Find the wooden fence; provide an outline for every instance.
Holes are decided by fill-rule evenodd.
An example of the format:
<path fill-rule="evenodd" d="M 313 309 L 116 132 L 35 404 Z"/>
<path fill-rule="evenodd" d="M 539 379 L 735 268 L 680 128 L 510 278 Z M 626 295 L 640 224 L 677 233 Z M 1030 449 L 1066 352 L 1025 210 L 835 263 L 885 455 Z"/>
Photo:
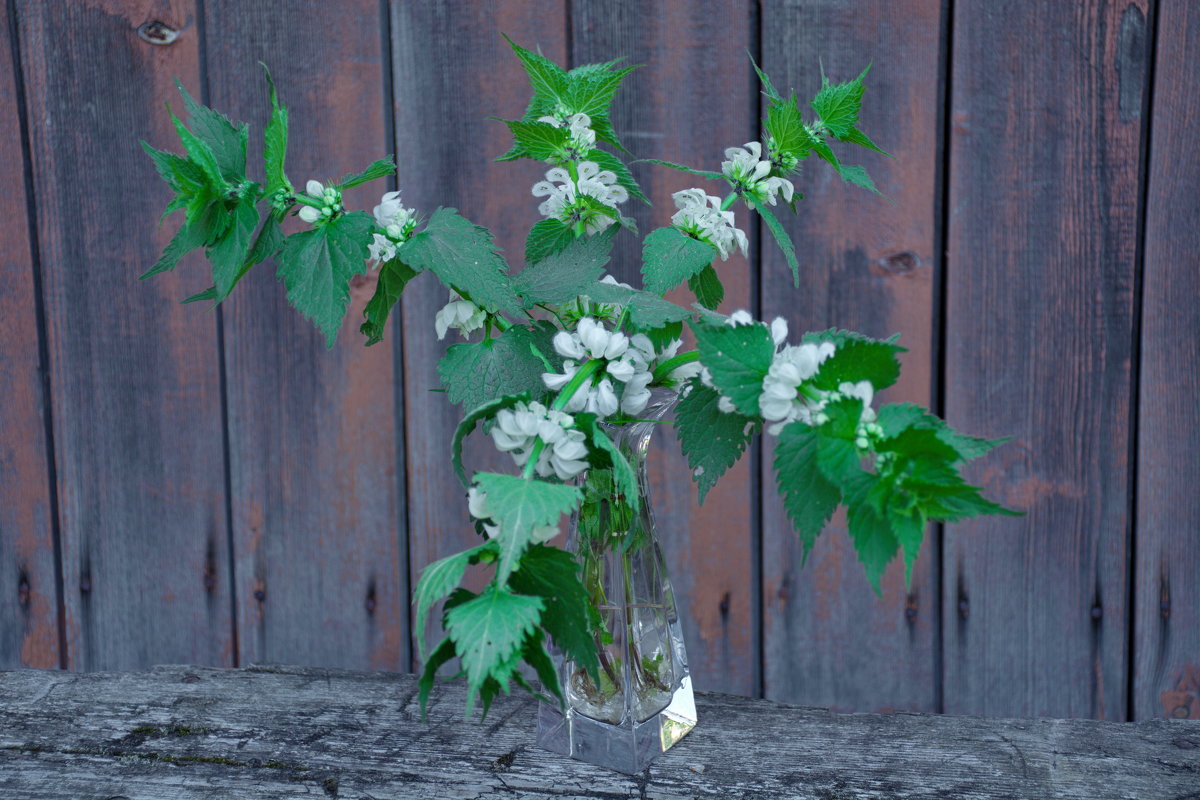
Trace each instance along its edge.
<path fill-rule="evenodd" d="M 624 56 L 641 65 L 617 101 L 615 125 L 636 155 L 715 166 L 724 148 L 757 138 L 760 101 L 746 50 L 786 87 L 814 93 L 820 69 L 844 79 L 871 63 L 863 128 L 896 158 L 863 157 L 889 202 L 844 185 L 820 164 L 805 165 L 801 213 L 788 221 L 807 272 L 799 292 L 770 242 L 720 266 L 731 308 L 787 317 L 795 331 L 836 325 L 904 337 L 905 377 L 886 399 L 926 402 L 975 435 L 1015 437 L 972 473 L 994 496 L 1029 513 L 933 530 L 906 591 L 902 567 L 887 572 L 882 600 L 872 594 L 841 529 L 824 538 L 804 568 L 772 483 L 768 449 L 756 449 L 700 507 L 670 435 L 654 459 L 655 495 L 698 687 L 842 709 L 1129 718 L 1200 715 L 1200 378 L 1200 63 L 1200 4 L 1186 0 L 928 0 L 657 2 L 634 0 L 276 3 L 235 0 L 8 0 L 0 68 L 0 666 L 126 669 L 167 661 L 231 665 L 257 661 L 405 670 L 412 666 L 410 590 L 423 565 L 472 541 L 464 499 L 445 458 L 457 411 L 433 387 L 441 349 L 431 319 L 446 297 L 428 280 L 411 286 L 386 343 L 365 349 L 355 328 L 373 278 L 354 285 L 352 312 L 333 351 L 287 304 L 269 265 L 258 268 L 216 313 L 176 301 L 208 285 L 194 257 L 172 275 L 137 283 L 174 228 L 153 225 L 168 195 L 136 141 L 175 148 L 166 102 L 177 102 L 173 79 L 261 133 L 267 96 L 256 62 L 270 63 L 292 115 L 290 174 L 300 179 L 339 175 L 395 151 L 405 202 L 428 213 L 441 202 L 494 229 L 513 261 L 537 212 L 528 188 L 541 171 L 535 163 L 496 164 L 508 131 L 486 117 L 520 115 L 527 82 L 500 33 L 572 65 Z M 634 170 L 657 207 L 636 213 L 643 230 L 662 223 L 686 176 L 638 164 Z M 618 248 L 615 274 L 636 281 L 640 254 L 632 239 Z M 378 191 L 368 187 L 347 200 L 369 209 Z M 504 464 L 484 446 L 476 464 Z"/>

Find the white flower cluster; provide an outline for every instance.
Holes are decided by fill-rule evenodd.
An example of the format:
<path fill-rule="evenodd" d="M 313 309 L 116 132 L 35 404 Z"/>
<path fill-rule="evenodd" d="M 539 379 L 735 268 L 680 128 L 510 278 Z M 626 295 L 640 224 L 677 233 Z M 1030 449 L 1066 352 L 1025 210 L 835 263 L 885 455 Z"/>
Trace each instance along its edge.
<path fill-rule="evenodd" d="M 536 197 L 548 197 L 538 207 L 539 213 L 549 218 L 557 219 L 568 225 L 572 225 L 577 221 L 583 221 L 587 234 L 593 234 L 605 230 L 615 222 L 613 218 L 581 201 L 583 196 L 589 197 L 610 208 L 614 208 L 628 199 L 628 191 L 618 183 L 614 172 L 600 169 L 597 163 L 590 161 L 580 161 L 576 168 L 577 180 L 573 180 L 567 170 L 561 167 L 555 167 L 546 172 L 546 179 L 533 185 L 532 194 Z"/>
<path fill-rule="evenodd" d="M 578 113 L 562 118 L 555 116 L 542 116 L 536 121 L 550 124 L 557 128 L 568 126 L 570 135 L 569 143 L 571 149 L 576 156 L 581 156 L 589 152 L 595 146 L 596 134 L 591 128 L 591 118 L 586 114 Z"/>
<path fill-rule="evenodd" d="M 776 205 L 777 195 L 782 194 L 785 202 L 791 201 L 794 193 L 794 186 L 788 179 L 769 176 L 772 166 L 771 160 L 762 160 L 762 146 L 758 141 L 747 142 L 743 147 L 732 147 L 725 150 L 727 160 L 722 163 L 722 171 L 733 187 L 756 201 Z"/>
<path fill-rule="evenodd" d="M 544 444 L 534 469 L 539 476 L 548 477 L 552 474 L 565 481 L 574 477 L 587 468 L 586 457 L 588 452 L 584 433 L 574 428 L 574 418 L 566 412 L 548 409 L 539 402 L 519 403 L 511 409 L 503 409 L 497 413 L 491 435 L 499 451 L 510 453 L 518 466 L 525 466 L 536 441 L 540 440 Z"/>
<path fill-rule="evenodd" d="M 384 234 L 373 234 L 373 241 L 369 246 L 370 257 L 376 266 L 395 257 L 397 245 L 403 243 L 412 235 L 416 222 L 416 211 L 403 207 L 398 190 L 383 194 L 379 205 L 375 206 L 373 214 L 377 224 L 384 230 Z"/>
<path fill-rule="evenodd" d="M 633 416 L 644 410 L 651 397 L 649 386 L 652 380 L 651 367 L 657 356 L 653 344 L 645 335 L 637 334 L 631 338 L 618 331 L 610 331 L 600 322 L 590 317 L 579 319 L 575 332 L 561 331 L 553 339 L 555 351 L 568 360 L 564 362 L 564 373 L 543 373 L 543 383 L 553 391 L 561 390 L 577 373 L 583 361 L 603 358 L 606 362 L 604 376 L 591 386 L 582 387 L 574 393 L 565 406 L 566 411 L 592 413 L 603 419 L 615 414 L 619 409 Z M 624 385 L 621 398 L 617 398 L 613 379 Z"/>
<path fill-rule="evenodd" d="M 674 193 L 672 197 L 678 210 L 672 217 L 672 224 L 685 232 L 710 243 L 718 250 L 723 260 L 727 260 L 730 254 L 738 247 L 745 256 L 747 252 L 748 242 L 746 234 L 734 226 L 734 211 L 722 210 L 720 198 L 707 194 L 701 189 L 693 188 Z"/>
<path fill-rule="evenodd" d="M 341 193 L 334 187 L 327 187 L 315 180 L 308 180 L 305 192 L 309 197 L 324 203 L 321 208 L 305 205 L 301 207 L 298 213 L 299 217 L 307 223 L 315 225 L 319 222 L 327 221 L 336 214 L 344 210 Z"/>
<path fill-rule="evenodd" d="M 500 527 L 494 520 L 491 512 L 487 504 L 487 494 L 473 486 L 468 489 L 468 509 L 471 516 L 481 522 L 486 535 L 490 539 L 494 538 L 500 533 Z M 548 526 L 538 526 L 533 529 L 531 536 L 532 543 L 537 544 L 548 542 L 559 533 L 557 526 L 550 525 Z"/>
<path fill-rule="evenodd" d="M 450 328 L 457 328 L 464 338 L 483 327 L 487 315 L 485 311 L 468 300 L 464 299 L 454 291 L 449 292 L 449 302 L 438 311 L 435 317 L 435 329 L 439 340 L 442 340 Z"/>

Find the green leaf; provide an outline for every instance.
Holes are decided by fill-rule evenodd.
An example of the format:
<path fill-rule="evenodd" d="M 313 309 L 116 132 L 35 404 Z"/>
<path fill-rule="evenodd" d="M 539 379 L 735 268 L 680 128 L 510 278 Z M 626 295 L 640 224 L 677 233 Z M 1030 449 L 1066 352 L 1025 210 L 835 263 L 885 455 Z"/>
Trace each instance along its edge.
<path fill-rule="evenodd" d="M 880 148 L 863 133 L 856 128 L 852 128 L 845 136 L 839 137 L 840 141 L 857 145 L 890 157 L 890 155 Z"/>
<path fill-rule="evenodd" d="M 283 243 L 283 236 L 279 224 L 275 220 L 269 206 L 264 212 L 264 218 L 253 245 L 247 258 L 237 273 L 233 281 L 234 285 L 241 280 L 250 269 L 267 258 L 274 256 Z M 185 299 L 182 303 L 189 303 L 201 301 L 212 301 L 214 305 L 220 301 L 216 285 L 208 289 Z"/>
<path fill-rule="evenodd" d="M 842 382 L 870 381 L 876 392 L 894 384 L 900 373 L 900 364 L 896 354 L 906 349 L 883 341 L 870 340 L 864 337 L 845 340 L 838 345 L 833 355 L 822 363 L 817 374 L 812 380 L 815 387 L 824 390 L 836 390 Z"/>
<path fill-rule="evenodd" d="M 258 192 L 248 192 L 241 197 L 231 215 L 231 224 L 222 239 L 207 250 L 207 256 L 212 265 L 213 279 L 217 292 L 217 302 L 223 300 L 230 292 L 240 277 L 244 274 L 242 270 L 249 258 L 255 232 L 259 223 L 259 217 L 256 205 Z"/>
<path fill-rule="evenodd" d="M 885 516 L 875 509 L 867 497 L 878 479 L 875 475 L 863 472 L 854 479 L 849 491 L 845 492 L 847 507 L 847 519 L 850 536 L 859 559 L 864 566 L 867 577 L 877 595 L 882 595 L 880 582 L 887 566 L 898 552 L 899 544 Z"/>
<path fill-rule="evenodd" d="M 575 113 L 584 113 L 590 117 L 607 116 L 612 99 L 626 76 L 637 68 L 637 65 L 616 69 L 599 69 L 583 70 L 575 69 L 568 73 L 568 107 Z M 598 67 L 602 65 L 592 65 Z"/>
<path fill-rule="evenodd" d="M 821 158 L 834 167 L 838 174 L 842 175 L 842 166 L 839 160 L 830 147 L 828 143 L 821 139 L 819 140 L 814 140 L 813 151 Z"/>
<path fill-rule="evenodd" d="M 589 434 L 590 442 L 595 449 L 590 450 L 593 457 L 598 451 L 604 454 L 603 462 L 595 465 L 602 468 L 611 466 L 615 487 L 615 494 L 625 502 L 635 511 L 640 510 L 640 495 L 637 474 L 624 455 L 598 423 L 594 415 L 588 414 L 577 414 L 576 419 L 576 426 Z"/>
<path fill-rule="evenodd" d="M 527 637 L 537 627 L 544 604 L 541 598 L 514 594 L 493 584 L 480 595 L 449 610 L 445 615 L 448 633 L 467 675 L 469 693 L 473 696 L 480 690 L 486 680 L 498 672 L 506 679 L 512 671 L 504 669 Z"/>
<path fill-rule="evenodd" d="M 690 311 L 663 299 L 654 294 L 605 283 L 594 283 L 584 293 L 597 303 L 621 305 L 628 310 L 630 324 L 640 332 L 646 332 L 686 320 L 692 315 Z"/>
<path fill-rule="evenodd" d="M 514 326 L 497 338 L 477 343 L 453 344 L 438 363 L 437 372 L 451 402 L 472 409 L 499 398 L 511 395 L 528 394 L 531 399 L 539 399 L 547 393 L 541 378 L 546 369 L 541 357 L 535 351 L 537 343 L 532 332 L 521 326 Z"/>
<path fill-rule="evenodd" d="M 292 186 L 284 170 L 288 137 L 288 110 L 279 103 L 275 82 L 266 66 L 262 64 L 268 85 L 272 110 L 271 116 L 264 132 L 264 152 L 266 183 L 265 192 L 268 197 L 272 196 L 281 189 L 291 193 Z"/>
<path fill-rule="evenodd" d="M 559 702 L 560 706 L 565 702 L 556 668 L 545 649 L 543 638 L 538 630 L 527 637 L 522 650 L 522 659 L 533 668 L 542 686 L 553 695 Z M 543 609 L 542 627 L 544 627 L 547 610 Z M 520 673 L 514 673 L 514 678 L 521 679 Z"/>
<path fill-rule="evenodd" d="M 773 360 L 774 346 L 769 330 L 763 324 L 711 326 L 699 323 L 691 326 L 696 337 L 702 363 L 709 369 L 713 381 L 720 393 L 730 398 L 736 408 L 745 416 L 757 419 L 760 415 L 758 400 L 762 392 L 762 382 Z"/>
<path fill-rule="evenodd" d="M 207 186 L 207 177 L 201 167 L 186 158 L 154 148 L 144 141 L 140 141 L 143 149 L 150 157 L 163 180 L 178 194 L 186 198 Z"/>
<path fill-rule="evenodd" d="M 190 251 L 203 246 L 206 238 L 205 232 L 196 226 L 185 223 L 172 238 L 152 268 L 140 276 L 139 281 L 164 272 L 174 270 L 181 258 Z"/>
<path fill-rule="evenodd" d="M 197 166 L 205 177 L 209 191 L 213 193 L 213 199 L 223 196 L 228 186 L 222 174 L 222 170 L 214 153 L 207 143 L 190 132 L 173 112 L 170 113 L 172 121 L 191 162 Z"/>
<path fill-rule="evenodd" d="M 364 321 L 360 327 L 360 332 L 367 337 L 366 346 L 373 345 L 383 340 L 388 319 L 391 310 L 399 300 L 408 282 L 418 274 L 398 258 L 394 257 L 380 265 L 378 281 L 375 292 L 364 309 Z"/>
<path fill-rule="evenodd" d="M 432 271 L 443 283 L 478 305 L 493 311 L 502 311 L 515 316 L 523 316 L 523 308 L 507 274 L 507 265 L 496 249 L 490 232 L 462 217 L 452 208 L 439 208 L 431 217 L 425 229 L 399 247 L 399 256 L 413 268 Z"/>
<path fill-rule="evenodd" d="M 467 566 L 482 553 L 487 550 L 494 552 L 498 549 L 494 543 L 488 542 L 478 546 L 446 557 L 432 563 L 424 568 L 415 590 L 413 602 L 416 606 L 415 624 L 420 656 L 424 661 L 425 655 L 425 630 L 428 613 L 432 606 L 451 594 L 460 584 Z"/>
<path fill-rule="evenodd" d="M 811 105 L 834 136 L 840 139 L 849 134 L 857 124 L 864 87 L 862 82 L 870 68 L 869 65 L 858 77 L 846 83 L 833 85 L 823 76 L 823 88 L 812 101 Z"/>
<path fill-rule="evenodd" d="M 502 409 L 514 407 L 518 402 L 524 402 L 528 400 L 528 393 L 500 397 L 489 401 L 475 408 L 466 415 L 457 427 L 452 442 L 452 465 L 457 475 L 464 486 L 468 488 L 470 484 L 462 464 L 462 444 L 466 437 L 472 433 L 478 422 L 494 417 L 496 413 Z"/>
<path fill-rule="evenodd" d="M 616 176 L 618 184 L 626 189 L 630 196 L 649 205 L 650 201 L 645 195 L 625 163 L 618 157 L 600 149 L 592 149 L 585 158 L 598 164 L 602 170 L 612 171 Z"/>
<path fill-rule="evenodd" d="M 568 81 L 567 75 L 561 67 L 543 56 L 522 48 L 505 35 L 505 40 L 509 43 L 520 60 L 528 75 L 532 86 L 536 95 L 565 104 Z"/>
<path fill-rule="evenodd" d="M 676 414 L 676 429 L 680 444 L 698 488 L 698 502 L 702 505 L 707 494 L 722 475 L 740 459 L 758 426 L 756 421 L 737 413 L 722 413 L 718 406 L 720 394 L 693 380 L 690 390 L 680 399 Z"/>
<path fill-rule="evenodd" d="M 837 485 L 826 478 L 818 467 L 818 445 L 820 438 L 818 431 L 800 422 L 794 422 L 782 428 L 776 445 L 774 463 L 779 491 L 789 518 L 797 532 L 803 547 L 803 558 L 807 557 L 824 527 L 828 523 L 841 500 L 842 494 Z"/>
<path fill-rule="evenodd" d="M 799 289 L 799 265 L 793 242 L 781 224 L 767 208 L 764 204 L 752 203 L 751 207 L 759 213 L 784 255 L 788 265 L 792 270 L 794 278 L 794 286 Z"/>
<path fill-rule="evenodd" d="M 674 227 L 663 227 L 648 234 L 643 243 L 643 260 L 642 271 L 644 286 L 647 291 L 662 295 L 701 272 L 705 268 L 711 265 L 718 252 L 712 245 L 693 238 Z"/>
<path fill-rule="evenodd" d="M 427 702 L 435 680 L 436 674 L 441 667 L 455 657 L 455 646 L 447 635 L 433 652 L 430 657 L 425 663 L 419 682 L 419 704 L 422 722 L 426 720 Z"/>
<path fill-rule="evenodd" d="M 335 188 L 341 190 L 355 187 L 377 179 L 391 175 L 396 172 L 396 165 L 393 158 L 390 154 L 387 158 L 375 161 L 362 171 L 358 173 L 348 174 L 337 183 Z"/>
<path fill-rule="evenodd" d="M 666 167 L 691 174 L 715 180 L 723 180 L 725 176 L 721 173 L 695 169 L 687 166 L 668 161 L 656 159 L 641 159 L 642 162 Z"/>
<path fill-rule="evenodd" d="M 220 173 L 233 185 L 246 179 L 246 155 L 248 136 L 248 126 L 243 123 L 236 125 L 220 113 L 196 102 L 177 79 L 176 85 L 184 100 L 185 108 L 189 116 L 188 126 L 213 154 Z"/>
<path fill-rule="evenodd" d="M 859 398 L 845 397 L 825 405 L 824 413 L 829 417 L 829 421 L 815 429 L 818 433 L 817 444 L 817 465 L 822 475 L 844 493 L 862 471 L 861 463 L 862 459 L 855 444 L 856 433 L 864 405 Z"/>
<path fill-rule="evenodd" d="M 867 173 L 864 167 L 857 165 L 844 165 L 840 167 L 839 172 L 844 181 L 868 190 L 882 197 L 882 193 L 878 191 L 873 181 Z"/>
<path fill-rule="evenodd" d="M 688 287 L 696 297 L 699 304 L 707 309 L 714 310 L 719 307 L 724 298 L 724 288 L 714 267 L 710 264 L 688 280 Z"/>
<path fill-rule="evenodd" d="M 885 513 L 893 534 L 899 543 L 904 555 L 906 571 L 905 576 L 906 586 L 911 586 L 912 569 L 925 537 L 926 523 L 925 515 L 920 509 L 904 510 L 889 508 Z"/>
<path fill-rule="evenodd" d="M 816 140 L 806 127 L 802 118 L 794 93 L 787 101 L 769 107 L 765 128 L 774 142 L 776 148 L 792 155 L 798 159 L 804 159 L 813 148 Z"/>
<path fill-rule="evenodd" d="M 577 487 L 553 484 L 538 480 L 526 480 L 520 477 L 490 473 L 476 473 L 475 482 L 487 495 L 487 505 L 494 519 L 501 525 L 498 537 L 501 547 L 501 554 L 497 566 L 497 581 L 504 583 L 516 567 L 523 552 L 529 546 L 534 528 L 557 524 L 560 516 L 574 510 L 579 504 L 581 493 Z"/>
<path fill-rule="evenodd" d="M 770 79 L 762 69 L 758 65 L 751 54 L 747 51 L 748 56 L 749 56 L 753 67 L 759 79 L 762 84 L 764 93 L 772 103 L 781 103 L 782 99 L 780 95 L 773 85 Z"/>
<path fill-rule="evenodd" d="M 595 132 L 597 140 L 608 143 L 612 145 L 623 152 L 628 153 L 618 139 L 607 114 L 598 114 L 592 116 L 591 125 L 591 129 Z"/>
<path fill-rule="evenodd" d="M 527 264 L 535 264 L 551 255 L 561 252 L 567 248 L 576 238 L 571 228 L 556 219 L 544 219 L 533 225 L 526 240 L 525 249 L 525 260 Z"/>
<path fill-rule="evenodd" d="M 216 302 L 217 296 L 217 291 L 215 286 L 214 286 L 188 297 L 181 301 L 181 304 L 188 304 L 197 302 L 212 301 Z"/>
<path fill-rule="evenodd" d="M 517 147 L 521 148 L 524 154 L 536 160 L 543 161 L 562 158 L 570 136 L 570 130 L 564 127 L 560 128 L 545 122 L 504 121 L 514 138 Z"/>
<path fill-rule="evenodd" d="M 1009 441 L 1008 437 L 991 440 L 963 435 L 953 430 L 947 423 L 920 406 L 910 403 L 884 405 L 878 412 L 877 421 L 888 437 L 895 437 L 908 428 L 927 428 L 936 431 L 938 438 L 955 450 L 960 460 L 966 461 L 981 457 L 994 448 Z"/>
<path fill-rule="evenodd" d="M 599 663 L 590 623 L 592 611 L 588 593 L 578 577 L 580 568 L 573 555 L 556 547 L 536 544 L 529 548 L 521 558 L 520 568 L 513 573 L 509 580 L 510 586 L 520 594 L 538 596 L 545 600 L 540 624 L 566 656 L 585 669 L 595 682 L 599 683 Z"/>
<path fill-rule="evenodd" d="M 609 262 L 613 238 L 616 230 L 615 226 L 593 236 L 574 239 L 560 252 L 546 256 L 536 263 L 526 267 L 514 280 L 514 289 L 522 298 L 526 307 L 531 308 L 538 304 L 559 304 L 574 299 L 603 275 L 605 265 Z"/>
<path fill-rule="evenodd" d="M 364 272 L 370 234 L 374 227 L 374 219 L 363 211 L 356 211 L 335 218 L 313 229 L 294 234 L 285 239 L 277 260 L 278 276 L 285 282 L 289 302 L 325 334 L 327 346 L 332 348 L 349 299 L 348 283 L 353 276 Z"/>

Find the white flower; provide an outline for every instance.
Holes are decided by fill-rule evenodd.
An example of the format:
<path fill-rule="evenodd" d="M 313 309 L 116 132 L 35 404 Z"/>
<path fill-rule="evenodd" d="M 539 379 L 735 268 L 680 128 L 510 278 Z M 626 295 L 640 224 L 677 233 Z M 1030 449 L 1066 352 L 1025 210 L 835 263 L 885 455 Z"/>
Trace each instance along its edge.
<path fill-rule="evenodd" d="M 368 246 L 369 256 L 371 261 L 375 267 L 395 257 L 396 253 L 396 245 L 386 236 L 377 233 L 373 235 L 373 242 Z"/>
<path fill-rule="evenodd" d="M 469 334 L 483 327 L 487 315 L 485 311 L 469 301 L 462 298 L 456 293 L 451 291 L 449 297 L 449 302 L 435 315 L 435 328 L 439 340 L 443 339 L 449 328 L 455 328 L 459 329 L 463 337 L 467 338 Z"/>
<path fill-rule="evenodd" d="M 592 385 L 580 387 L 566 403 L 565 409 L 570 412 L 586 412 L 595 414 L 602 419 L 612 415 L 620 408 L 631 415 L 644 409 L 650 398 L 648 387 L 652 379 L 650 364 L 655 355 L 649 339 L 643 335 L 635 335 L 632 340 L 622 332 L 608 330 L 602 323 L 591 317 L 583 317 L 578 321 L 575 332 L 561 331 L 552 339 L 555 351 L 566 358 L 563 373 L 543 373 L 542 378 L 545 385 L 553 391 L 560 391 L 577 373 L 579 366 L 576 360 L 604 359 L 603 378 L 599 374 Z M 612 379 L 625 385 L 619 401 Z"/>
<path fill-rule="evenodd" d="M 679 210 L 672 216 L 672 224 L 689 234 L 708 242 L 717 248 L 723 260 L 727 260 L 735 249 L 740 249 L 744 256 L 747 252 L 748 240 L 745 233 L 735 227 L 735 216 L 733 211 L 727 210 L 722 211 L 720 198 L 705 193 L 699 189 L 693 188 L 674 193 L 672 197 Z"/>
<path fill-rule="evenodd" d="M 600 169 L 597 163 L 589 161 L 580 161 L 576 167 L 577 180 L 572 180 L 569 172 L 561 167 L 554 167 L 546 172 L 545 179 L 534 184 L 532 191 L 533 196 L 548 198 L 538 206 L 539 212 L 548 218 L 557 219 L 568 225 L 582 221 L 587 233 L 592 234 L 605 230 L 615 222 L 613 218 L 589 206 L 581 200 L 582 196 L 587 196 L 612 209 L 629 198 L 627 190 L 618 183 L 614 172 Z"/>
<path fill-rule="evenodd" d="M 777 316 L 770 325 L 770 329 L 773 342 L 777 348 L 781 346 L 786 341 L 788 332 L 788 325 L 786 319 Z"/>
<path fill-rule="evenodd" d="M 298 216 L 304 221 L 310 224 L 315 224 L 321 217 L 321 213 L 319 209 L 309 206 L 303 206 L 299 211 Z"/>
<path fill-rule="evenodd" d="M 820 424 L 824 408 L 837 394 L 811 389 L 804 393 L 800 391 L 801 384 L 816 375 L 822 363 L 834 354 L 835 346 L 828 341 L 819 344 L 807 343 L 797 346 L 785 346 L 778 350 L 763 382 L 763 390 L 759 400 L 760 412 L 767 421 L 777 423 L 767 428 L 769 434 L 775 435 L 788 423 L 798 419 L 807 424 Z M 777 346 L 784 340 L 775 336 L 781 332 L 786 337 L 786 324 L 777 326 L 772 324 L 773 333 Z"/>
<path fill-rule="evenodd" d="M 734 327 L 750 325 L 756 324 L 755 320 L 749 312 L 745 310 L 737 310 L 730 315 L 726 320 L 726 324 Z"/>
<path fill-rule="evenodd" d="M 497 449 L 511 454 L 518 465 L 523 466 L 529 459 L 535 442 L 540 439 L 544 445 L 534 471 L 543 478 L 553 474 L 561 480 L 568 480 L 586 469 L 587 446 L 584 433 L 573 428 L 574 420 L 569 414 L 556 410 L 549 410 L 540 403 L 518 403 L 511 409 L 503 409 L 497 413 L 491 433 Z"/>
<path fill-rule="evenodd" d="M 727 160 L 722 163 L 722 171 L 733 187 L 739 188 L 756 200 L 772 205 L 776 204 L 778 194 L 782 194 L 786 203 L 792 199 L 794 192 L 793 184 L 787 179 L 769 176 L 772 166 L 771 161 L 762 159 L 762 145 L 758 141 L 746 143 L 743 147 L 733 147 L 725 150 Z"/>
<path fill-rule="evenodd" d="M 569 142 L 572 150 L 578 155 L 585 154 L 593 148 L 596 140 L 596 134 L 591 128 L 591 119 L 587 114 L 577 113 L 565 118 L 559 116 L 547 115 L 537 118 L 538 122 L 546 123 L 560 129 L 565 125 L 569 128 L 570 134 Z"/>
<path fill-rule="evenodd" d="M 322 205 L 318 208 L 310 205 L 304 205 L 299 209 L 298 216 L 307 223 L 312 224 L 327 220 L 344 210 L 340 191 L 333 187 L 326 187 L 317 180 L 308 180 L 305 192 L 312 199 L 320 201 Z"/>
<path fill-rule="evenodd" d="M 311 197 L 318 199 L 323 199 L 324 197 L 325 187 L 318 181 L 311 179 L 306 182 L 306 193 Z"/>

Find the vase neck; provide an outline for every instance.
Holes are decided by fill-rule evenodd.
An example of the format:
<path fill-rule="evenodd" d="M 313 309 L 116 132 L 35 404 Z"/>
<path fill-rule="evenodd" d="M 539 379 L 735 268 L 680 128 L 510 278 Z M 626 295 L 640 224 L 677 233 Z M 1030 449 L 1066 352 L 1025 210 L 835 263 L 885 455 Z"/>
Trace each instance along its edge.
<path fill-rule="evenodd" d="M 670 422 L 679 398 L 677 393 L 669 389 L 659 387 L 652 390 L 651 398 L 645 409 L 638 415 L 636 420 L 621 424 L 601 423 L 603 429 L 636 469 L 644 467 L 646 454 L 651 440 L 657 429 Z"/>

